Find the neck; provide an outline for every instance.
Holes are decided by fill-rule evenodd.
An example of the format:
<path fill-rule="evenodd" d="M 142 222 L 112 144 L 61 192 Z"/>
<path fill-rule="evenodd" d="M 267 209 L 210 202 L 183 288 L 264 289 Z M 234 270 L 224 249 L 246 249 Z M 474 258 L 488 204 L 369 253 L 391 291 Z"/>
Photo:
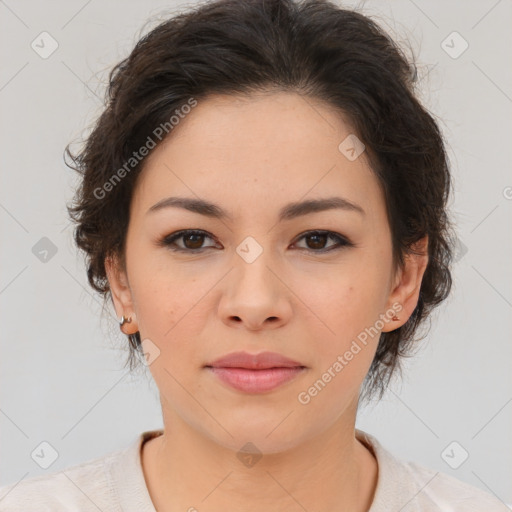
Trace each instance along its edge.
<path fill-rule="evenodd" d="M 203 436 L 176 416 L 172 422 L 167 415 L 164 434 L 147 442 L 144 446 L 142 454 L 142 463 L 149 492 L 157 511 L 206 509 L 213 512 L 229 509 L 239 509 L 249 512 L 261 510 L 291 512 L 302 510 L 367 512 L 370 507 L 377 481 L 377 463 L 371 452 L 355 438 L 354 421 L 347 425 L 337 422 L 321 434 L 290 449 L 276 453 L 270 453 L 242 463 L 235 452 Z"/>

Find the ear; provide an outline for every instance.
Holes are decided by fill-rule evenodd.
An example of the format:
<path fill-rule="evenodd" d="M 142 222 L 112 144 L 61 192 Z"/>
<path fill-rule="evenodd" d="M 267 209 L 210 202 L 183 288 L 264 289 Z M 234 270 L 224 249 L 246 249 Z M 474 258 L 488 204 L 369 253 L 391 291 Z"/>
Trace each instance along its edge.
<path fill-rule="evenodd" d="M 120 327 L 124 334 L 135 334 L 138 330 L 138 326 L 135 313 L 131 291 L 129 285 L 126 271 L 120 261 L 118 257 L 110 256 L 105 259 L 105 267 L 114 306 L 118 318 L 125 317 L 126 323 Z"/>
<path fill-rule="evenodd" d="M 396 320 L 389 320 L 381 332 L 388 332 L 394 330 L 406 323 L 416 307 L 423 277 L 425 271 L 428 263 L 428 236 L 426 236 L 414 244 L 412 248 L 415 252 L 405 256 L 403 267 L 398 269 L 392 287 L 388 300 L 388 311 L 396 310 Z M 394 304 L 400 304 L 402 309 L 393 308 Z"/>

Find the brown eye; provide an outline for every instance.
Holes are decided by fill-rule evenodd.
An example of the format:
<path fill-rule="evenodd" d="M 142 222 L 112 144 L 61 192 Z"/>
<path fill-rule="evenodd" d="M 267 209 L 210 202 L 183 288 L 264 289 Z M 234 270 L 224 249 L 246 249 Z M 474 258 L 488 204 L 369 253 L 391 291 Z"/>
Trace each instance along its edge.
<path fill-rule="evenodd" d="M 204 239 L 205 235 L 201 234 L 196 234 L 192 233 L 194 234 L 188 234 L 181 237 L 183 240 L 185 247 L 189 249 L 200 249 L 204 241 Z"/>
<path fill-rule="evenodd" d="M 306 240 L 312 241 L 312 244 L 308 244 L 308 248 L 317 249 L 323 249 L 329 238 L 329 236 L 325 234 L 313 234 L 308 236 L 307 235 Z"/>
<path fill-rule="evenodd" d="M 215 240 L 207 232 L 200 230 L 183 230 L 167 236 L 158 242 L 159 245 L 167 247 L 173 251 L 193 253 L 199 253 L 209 248 L 215 248 L 215 244 L 206 246 L 203 245 L 206 239 Z M 305 232 L 298 240 L 306 240 L 306 247 L 298 247 L 309 252 L 320 253 L 324 253 L 345 247 L 353 247 L 354 245 L 344 237 L 334 232 L 322 230 Z M 333 240 L 335 243 L 328 245 L 329 240 Z"/>
<path fill-rule="evenodd" d="M 172 250 L 186 252 L 200 252 L 204 249 L 215 247 L 213 246 L 203 246 L 205 239 L 209 238 L 213 240 L 213 238 L 203 231 L 199 230 L 184 230 L 167 236 L 159 242 L 159 245 L 168 247 Z M 175 243 L 181 240 L 181 244 Z"/>
<path fill-rule="evenodd" d="M 351 246 L 353 245 L 345 238 L 336 233 L 328 231 L 311 231 L 302 235 L 298 240 L 304 239 L 306 242 L 306 247 L 300 247 L 313 252 L 326 252 L 346 246 Z M 327 242 L 331 239 L 337 242 L 326 247 Z"/>

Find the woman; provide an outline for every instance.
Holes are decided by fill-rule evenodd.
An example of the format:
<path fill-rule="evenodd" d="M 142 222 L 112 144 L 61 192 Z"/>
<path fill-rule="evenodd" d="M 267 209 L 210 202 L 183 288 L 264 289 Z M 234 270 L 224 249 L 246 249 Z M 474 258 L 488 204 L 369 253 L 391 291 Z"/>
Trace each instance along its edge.
<path fill-rule="evenodd" d="M 77 224 L 74 238 L 87 257 L 89 282 L 112 303 L 130 343 L 130 369 L 142 358 L 159 388 L 165 429 L 145 432 L 130 447 L 51 475 L 31 479 L 1 493 L 0 510 L 247 511 L 370 511 L 507 510 L 499 501 L 478 489 L 440 473 L 394 458 L 374 437 L 355 428 L 356 411 L 361 400 L 382 395 L 424 321 L 451 290 L 452 229 L 447 215 L 450 175 L 443 140 L 436 123 L 414 95 L 415 69 L 395 44 L 372 20 L 328 2 L 250 1 L 222 0 L 201 5 L 161 24 L 140 40 L 129 57 L 112 69 L 107 105 L 80 155 L 70 155 L 83 178 L 70 214 Z"/>

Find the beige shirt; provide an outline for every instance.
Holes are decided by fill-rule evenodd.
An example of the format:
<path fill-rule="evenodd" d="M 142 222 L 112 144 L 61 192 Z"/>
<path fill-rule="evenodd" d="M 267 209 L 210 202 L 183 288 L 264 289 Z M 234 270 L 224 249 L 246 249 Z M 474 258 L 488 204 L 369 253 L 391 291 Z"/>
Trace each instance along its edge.
<path fill-rule="evenodd" d="M 142 432 L 128 447 L 51 474 L 34 477 L 0 488 L 0 512 L 8 512 L 156 512 L 145 482 L 141 461 L 141 447 L 145 441 L 161 434 L 162 430 Z M 394 457 L 373 436 L 356 429 L 356 435 L 374 454 L 378 463 L 378 481 L 370 512 L 510 512 L 508 507 L 492 495 L 443 473 L 427 469 L 414 463 L 406 463 Z"/>

